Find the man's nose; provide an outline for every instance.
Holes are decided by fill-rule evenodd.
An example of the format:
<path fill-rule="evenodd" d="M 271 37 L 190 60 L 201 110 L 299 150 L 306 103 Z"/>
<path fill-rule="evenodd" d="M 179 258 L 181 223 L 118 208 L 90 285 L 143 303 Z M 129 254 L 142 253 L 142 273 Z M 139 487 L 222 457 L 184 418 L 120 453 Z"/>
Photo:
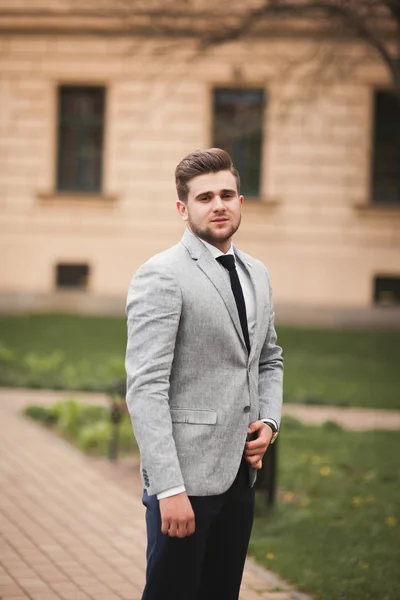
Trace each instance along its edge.
<path fill-rule="evenodd" d="M 225 208 L 225 206 L 220 196 L 216 194 L 215 199 L 214 206 L 214 210 L 220 210 Z"/>

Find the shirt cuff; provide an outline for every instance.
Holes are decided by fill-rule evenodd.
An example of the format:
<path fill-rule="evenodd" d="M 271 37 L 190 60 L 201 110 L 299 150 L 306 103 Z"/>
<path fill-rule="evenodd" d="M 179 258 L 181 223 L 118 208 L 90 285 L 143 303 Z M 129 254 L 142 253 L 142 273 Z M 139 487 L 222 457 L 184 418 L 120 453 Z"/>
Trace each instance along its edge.
<path fill-rule="evenodd" d="M 277 431 L 279 430 L 277 422 L 274 419 L 270 418 L 264 418 L 266 419 L 261 419 L 265 424 L 269 423 L 273 424 Z"/>
<path fill-rule="evenodd" d="M 165 491 L 158 494 L 157 493 L 157 498 L 158 500 L 173 496 L 182 493 L 186 491 L 184 486 L 176 486 L 178 487 L 171 488 Z"/>

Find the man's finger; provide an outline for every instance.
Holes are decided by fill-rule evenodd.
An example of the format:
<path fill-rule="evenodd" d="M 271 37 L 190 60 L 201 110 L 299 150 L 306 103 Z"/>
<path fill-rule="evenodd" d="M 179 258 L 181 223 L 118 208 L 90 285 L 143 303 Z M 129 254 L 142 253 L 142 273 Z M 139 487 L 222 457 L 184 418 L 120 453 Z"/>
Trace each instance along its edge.
<path fill-rule="evenodd" d="M 183 538 L 187 536 L 187 526 L 188 524 L 186 520 L 180 520 L 178 523 L 178 527 L 176 536 L 179 538 Z"/>
<path fill-rule="evenodd" d="M 189 519 L 187 527 L 187 534 L 188 536 L 193 534 L 195 531 L 195 519 L 194 517 L 190 519 Z"/>
<path fill-rule="evenodd" d="M 245 455 L 248 456 L 253 456 L 260 455 L 264 454 L 267 448 L 268 447 L 264 444 L 262 447 L 255 449 L 246 449 L 245 451 Z"/>
<path fill-rule="evenodd" d="M 256 447 L 263 444 L 268 443 L 272 437 L 273 433 L 271 429 L 269 427 L 268 430 L 265 430 L 261 431 L 259 436 L 254 440 L 246 442 L 246 447 Z"/>
<path fill-rule="evenodd" d="M 265 423 L 263 421 L 259 420 L 252 423 L 249 427 L 248 432 L 251 433 L 257 431 L 261 429 L 265 426 Z"/>
<path fill-rule="evenodd" d="M 256 464 L 262 461 L 262 457 L 261 455 L 257 455 L 255 456 L 251 456 L 245 457 L 246 461 L 252 466 L 256 468 Z"/>
<path fill-rule="evenodd" d="M 163 519 L 162 522 L 161 531 L 163 534 L 167 534 L 169 529 L 169 520 L 167 519 Z"/>
<path fill-rule="evenodd" d="M 258 440 L 251 442 L 246 442 L 246 446 L 245 444 L 246 449 L 247 449 L 251 450 L 256 449 L 266 445 L 266 440 L 262 438 L 259 438 Z"/>
<path fill-rule="evenodd" d="M 168 535 L 171 537 L 176 537 L 178 532 L 178 528 L 176 520 L 169 523 Z"/>

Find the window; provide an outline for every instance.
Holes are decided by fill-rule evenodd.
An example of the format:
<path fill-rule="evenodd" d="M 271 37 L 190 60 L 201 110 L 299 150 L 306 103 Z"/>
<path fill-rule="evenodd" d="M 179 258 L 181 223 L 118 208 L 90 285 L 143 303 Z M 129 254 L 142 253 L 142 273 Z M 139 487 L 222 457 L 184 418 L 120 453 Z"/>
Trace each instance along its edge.
<path fill-rule="evenodd" d="M 400 276 L 376 276 L 374 280 L 374 300 L 375 304 L 388 305 L 396 305 L 400 304 Z"/>
<path fill-rule="evenodd" d="M 400 204 L 400 100 L 393 92 L 385 91 L 377 91 L 375 96 L 374 119 L 373 159 L 372 174 L 372 199 L 374 203 L 383 203 Z"/>
<path fill-rule="evenodd" d="M 56 267 L 56 284 L 58 288 L 86 289 L 88 284 L 89 268 L 88 264 L 58 264 Z"/>
<path fill-rule="evenodd" d="M 65 191 L 101 192 L 101 186 L 104 126 L 105 92 L 104 87 L 83 87 L 61 86 L 59 90 L 58 107 L 58 153 L 57 190 Z"/>
<path fill-rule="evenodd" d="M 228 152 L 240 174 L 241 180 L 241 190 L 244 195 L 258 197 L 260 193 L 263 132 L 263 121 L 265 98 L 264 89 L 248 89 L 216 88 L 213 94 L 213 146 L 222 148 Z"/>

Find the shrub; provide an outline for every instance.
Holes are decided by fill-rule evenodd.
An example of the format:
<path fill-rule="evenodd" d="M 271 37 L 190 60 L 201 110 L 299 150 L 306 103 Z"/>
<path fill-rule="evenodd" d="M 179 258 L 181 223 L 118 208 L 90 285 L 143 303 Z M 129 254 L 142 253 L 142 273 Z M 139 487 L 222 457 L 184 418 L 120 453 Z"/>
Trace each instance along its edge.
<path fill-rule="evenodd" d="M 283 430 L 290 430 L 299 429 L 305 426 L 304 425 L 300 420 L 297 419 L 297 418 L 290 415 L 285 415 L 282 420 Z"/>
<path fill-rule="evenodd" d="M 56 418 L 50 409 L 43 406 L 34 405 L 29 405 L 24 410 L 25 415 L 46 425 L 51 425 L 56 422 Z"/>
<path fill-rule="evenodd" d="M 0 342 L 0 366 L 6 365 L 10 365 L 14 363 L 16 359 L 14 351 L 6 347 L 5 345 Z"/>
<path fill-rule="evenodd" d="M 336 422 L 331 420 L 326 420 L 322 425 L 323 429 L 326 431 L 339 432 L 343 431 L 342 427 Z"/>
<path fill-rule="evenodd" d="M 130 418 L 128 414 L 124 414 L 124 415 L 120 423 L 119 432 L 119 448 L 122 453 L 129 453 L 137 451 L 137 445 L 132 426 Z"/>
<path fill-rule="evenodd" d="M 80 422 L 79 424 L 81 410 L 82 410 L 81 406 L 75 401 L 71 400 L 69 401 L 64 401 L 57 403 L 52 407 L 53 413 L 56 417 L 57 427 L 61 433 L 73 439 L 77 436 L 79 430 Z"/>
<path fill-rule="evenodd" d="M 104 455 L 107 453 L 110 439 L 112 434 L 110 421 L 99 421 L 98 422 L 87 425 L 80 429 L 76 439 L 77 445 L 81 450 L 88 452 L 93 452 Z"/>
<path fill-rule="evenodd" d="M 28 416 L 48 426 L 53 425 L 55 430 L 77 445 L 82 451 L 98 455 L 107 455 L 111 438 L 114 432 L 110 419 L 110 409 L 105 406 L 82 404 L 72 399 L 58 402 L 49 407 L 30 405 L 23 412 Z M 137 447 L 129 415 L 124 412 L 118 428 L 118 447 L 120 453 L 131 453 L 136 451 Z"/>

